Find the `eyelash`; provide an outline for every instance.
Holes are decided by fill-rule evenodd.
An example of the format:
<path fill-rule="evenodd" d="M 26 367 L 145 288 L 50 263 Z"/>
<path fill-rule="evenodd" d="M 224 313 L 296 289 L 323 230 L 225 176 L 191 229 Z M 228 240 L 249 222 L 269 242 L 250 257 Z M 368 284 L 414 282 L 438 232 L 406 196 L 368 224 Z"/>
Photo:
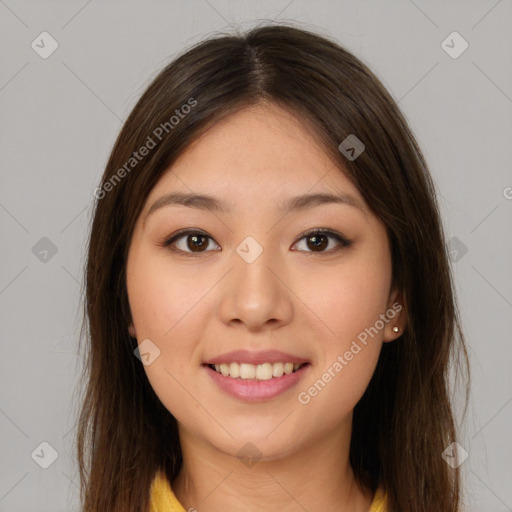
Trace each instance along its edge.
<path fill-rule="evenodd" d="M 313 235 L 325 235 L 334 239 L 340 244 L 336 248 L 317 252 L 313 251 L 300 251 L 312 254 L 330 254 L 351 246 L 353 242 L 336 232 L 325 228 L 315 228 L 303 234 L 294 243 L 294 245 L 303 239 Z M 179 231 L 171 236 L 163 240 L 159 245 L 163 247 L 169 247 L 174 243 L 187 235 L 201 235 L 213 240 L 208 234 L 200 230 L 187 228 Z M 181 249 L 171 248 L 174 251 L 185 255 L 188 257 L 196 258 L 209 251 L 204 251 L 195 253 L 191 252 L 183 251 Z"/>

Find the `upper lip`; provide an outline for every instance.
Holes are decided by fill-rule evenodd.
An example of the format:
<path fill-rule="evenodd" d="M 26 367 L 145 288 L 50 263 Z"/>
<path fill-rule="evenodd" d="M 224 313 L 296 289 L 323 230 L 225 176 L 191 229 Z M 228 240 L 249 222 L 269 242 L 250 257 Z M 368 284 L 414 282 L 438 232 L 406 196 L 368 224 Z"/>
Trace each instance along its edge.
<path fill-rule="evenodd" d="M 230 363 L 233 362 L 244 363 L 256 365 L 267 363 L 275 363 L 279 362 L 288 363 L 304 363 L 308 362 L 305 358 L 297 356 L 277 350 L 254 351 L 244 350 L 242 349 L 228 352 L 209 359 L 203 363 L 207 365 L 214 364 Z"/>

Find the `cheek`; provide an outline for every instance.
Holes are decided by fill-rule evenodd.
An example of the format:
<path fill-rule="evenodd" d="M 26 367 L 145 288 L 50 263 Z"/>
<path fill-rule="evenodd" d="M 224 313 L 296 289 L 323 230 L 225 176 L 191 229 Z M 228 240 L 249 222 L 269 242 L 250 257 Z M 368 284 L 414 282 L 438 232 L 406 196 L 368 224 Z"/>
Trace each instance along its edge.
<path fill-rule="evenodd" d="M 191 280 L 190 274 L 176 271 L 176 267 L 172 265 L 164 255 L 151 256 L 142 250 L 130 257 L 127 278 L 127 284 L 130 306 L 139 339 L 148 338 L 158 340 L 162 343 L 169 344 L 183 325 L 187 325 L 189 313 L 196 310 L 197 306 L 209 287 L 198 279 Z"/>
<path fill-rule="evenodd" d="M 310 318 L 316 318 L 316 323 L 326 331 L 327 339 L 331 339 L 336 348 L 340 348 L 340 342 L 353 339 L 367 328 L 374 325 L 380 314 L 385 312 L 389 290 L 390 282 L 388 271 L 385 264 L 377 265 L 355 259 L 345 266 L 341 265 L 334 272 L 332 268 L 316 268 L 309 279 L 302 279 L 296 283 L 302 283 L 296 289 L 299 296 L 315 315 Z"/>
<path fill-rule="evenodd" d="M 332 426 L 343 416 L 350 413 L 364 393 L 375 370 L 382 344 L 383 329 L 372 330 L 385 310 L 389 291 L 391 264 L 388 254 L 374 247 L 341 265 L 335 272 L 330 268 L 317 269 L 314 278 L 304 281 L 301 292 L 316 315 L 318 327 L 324 332 L 320 361 L 311 376 L 300 391 L 299 402 L 312 416 L 318 414 L 325 422 L 326 427 Z"/>
<path fill-rule="evenodd" d="M 328 431 L 336 427 L 343 418 L 349 416 L 363 395 L 373 375 L 378 358 L 379 351 L 372 348 L 361 347 L 361 351 L 353 356 L 350 361 L 344 358 L 343 353 L 339 354 L 323 368 L 314 373 L 309 381 L 299 391 L 297 397 L 298 405 L 309 418 L 316 418 L 322 431 Z M 338 355 L 342 358 L 337 360 Z"/>
<path fill-rule="evenodd" d="M 151 364 L 143 367 L 152 388 L 165 407 L 181 422 L 187 418 L 180 418 L 180 411 L 189 411 L 196 406 L 181 386 L 189 380 L 190 366 L 196 359 L 196 346 L 204 329 L 198 317 L 201 313 L 202 298 L 208 290 L 202 290 L 200 286 L 192 284 L 189 277 L 177 272 L 162 258 L 148 255 L 142 250 L 130 254 L 127 270 L 127 286 L 130 306 L 139 344 L 148 338 L 161 351 Z"/>

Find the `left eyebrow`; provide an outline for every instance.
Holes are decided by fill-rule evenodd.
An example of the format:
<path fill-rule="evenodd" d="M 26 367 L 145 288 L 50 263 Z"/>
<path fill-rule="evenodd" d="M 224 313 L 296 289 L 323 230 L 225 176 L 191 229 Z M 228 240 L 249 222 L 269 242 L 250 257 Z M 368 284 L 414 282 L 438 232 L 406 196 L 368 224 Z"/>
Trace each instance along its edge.
<path fill-rule="evenodd" d="M 300 210 L 313 207 L 324 204 L 340 204 L 350 206 L 359 210 L 363 213 L 365 213 L 365 209 L 361 202 L 355 197 L 347 193 L 342 193 L 337 195 L 326 193 L 319 193 L 315 194 L 307 194 L 294 197 L 281 204 L 280 209 L 287 213 L 291 211 Z"/>
<path fill-rule="evenodd" d="M 158 209 L 169 206 L 181 206 L 209 211 L 214 211 L 224 213 L 230 213 L 231 209 L 223 202 L 213 196 L 206 194 L 194 194 L 190 193 L 174 192 L 161 197 L 153 203 L 146 214 L 146 218 Z M 337 204 L 346 205 L 358 209 L 365 214 L 365 209 L 359 200 L 353 196 L 345 193 L 337 195 L 326 193 L 318 193 L 316 194 L 306 194 L 290 198 L 283 202 L 279 206 L 279 210 L 286 213 L 293 211 L 302 210 L 325 204 Z"/>

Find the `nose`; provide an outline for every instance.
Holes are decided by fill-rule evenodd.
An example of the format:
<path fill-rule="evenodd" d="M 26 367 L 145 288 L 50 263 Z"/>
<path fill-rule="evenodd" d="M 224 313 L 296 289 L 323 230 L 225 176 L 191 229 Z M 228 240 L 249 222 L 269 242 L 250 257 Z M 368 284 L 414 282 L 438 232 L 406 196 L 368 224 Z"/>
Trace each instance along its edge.
<path fill-rule="evenodd" d="M 235 252 L 233 256 L 233 267 L 222 283 L 220 290 L 220 300 L 219 313 L 224 324 L 232 326 L 237 324 L 252 332 L 276 329 L 290 322 L 293 316 L 293 293 L 287 285 L 285 272 L 282 265 L 278 264 L 275 257 L 268 251 L 263 250 L 259 257 L 250 263 L 246 261 Z"/>

